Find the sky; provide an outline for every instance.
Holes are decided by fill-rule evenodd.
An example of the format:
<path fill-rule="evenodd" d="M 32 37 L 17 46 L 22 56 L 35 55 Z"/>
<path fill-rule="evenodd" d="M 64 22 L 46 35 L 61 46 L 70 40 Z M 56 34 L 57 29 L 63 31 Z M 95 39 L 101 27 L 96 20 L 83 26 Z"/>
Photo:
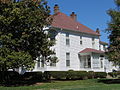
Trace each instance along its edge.
<path fill-rule="evenodd" d="M 72 12 L 75 12 L 77 15 L 77 21 L 86 26 L 90 28 L 95 31 L 97 27 L 98 28 L 100 29 L 101 37 L 101 41 L 103 41 L 109 43 L 108 35 L 110 35 L 106 32 L 105 31 L 106 28 L 107 30 L 108 24 L 109 23 L 111 19 L 107 13 L 107 12 L 109 9 L 113 9 L 117 6 L 114 4 L 114 0 L 47 0 L 48 2 L 49 7 L 50 5 L 51 14 L 53 14 L 53 8 L 55 4 L 58 4 L 60 9 L 60 12 L 64 13 L 69 16 Z"/>

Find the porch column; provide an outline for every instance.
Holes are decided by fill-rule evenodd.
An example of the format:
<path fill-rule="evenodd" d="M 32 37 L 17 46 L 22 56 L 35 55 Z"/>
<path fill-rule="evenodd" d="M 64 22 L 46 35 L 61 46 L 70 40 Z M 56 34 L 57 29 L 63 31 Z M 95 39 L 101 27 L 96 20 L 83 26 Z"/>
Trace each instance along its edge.
<path fill-rule="evenodd" d="M 90 54 L 91 60 L 91 70 L 93 70 L 93 57 L 92 53 Z"/>

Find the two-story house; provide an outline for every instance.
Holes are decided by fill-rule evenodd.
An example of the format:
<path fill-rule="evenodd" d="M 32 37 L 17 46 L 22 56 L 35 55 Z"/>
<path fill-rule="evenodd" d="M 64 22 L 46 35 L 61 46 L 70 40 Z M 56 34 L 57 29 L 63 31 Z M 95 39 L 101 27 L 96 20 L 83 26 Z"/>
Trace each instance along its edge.
<path fill-rule="evenodd" d="M 112 70 L 112 63 L 108 61 L 108 60 L 105 54 L 107 43 L 100 41 L 100 33 L 98 28 L 96 31 L 94 31 L 87 27 L 77 21 L 77 16 L 74 12 L 69 16 L 59 11 L 59 6 L 57 5 L 55 5 L 54 10 L 54 15 L 50 16 L 53 18 L 53 21 L 50 27 L 47 28 L 50 33 L 52 33 L 52 35 L 51 39 L 55 39 L 56 40 L 56 44 L 51 48 L 54 50 L 56 54 L 55 54 L 58 58 L 59 61 L 56 63 L 51 63 L 48 65 L 45 64 L 39 60 L 37 61 L 40 61 L 36 63 L 35 68 L 33 71 L 66 71 L 70 70 L 79 71 L 84 71 L 82 70 L 88 71 L 107 72 L 111 72 Z M 37 59 L 39 59 L 38 57 Z"/>

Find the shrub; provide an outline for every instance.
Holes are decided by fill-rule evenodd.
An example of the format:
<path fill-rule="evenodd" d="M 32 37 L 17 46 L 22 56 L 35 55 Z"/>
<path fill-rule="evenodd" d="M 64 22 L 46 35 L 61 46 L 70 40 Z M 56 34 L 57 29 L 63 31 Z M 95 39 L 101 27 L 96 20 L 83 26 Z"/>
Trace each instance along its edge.
<path fill-rule="evenodd" d="M 88 73 L 85 71 L 75 71 L 72 70 L 68 71 L 48 71 L 44 72 L 44 76 L 47 80 L 54 79 L 87 79 Z"/>
<path fill-rule="evenodd" d="M 51 71 L 50 74 L 52 78 L 59 79 L 65 79 L 67 74 L 67 72 L 65 71 Z"/>
<path fill-rule="evenodd" d="M 45 71 L 44 74 L 44 76 L 46 80 L 55 79 L 65 79 L 67 74 L 67 72 L 65 71 Z"/>
<path fill-rule="evenodd" d="M 88 79 L 88 72 L 84 71 L 78 71 L 78 77 L 81 79 Z"/>
<path fill-rule="evenodd" d="M 6 80 L 6 81 L 15 80 L 20 80 L 20 76 L 18 72 L 12 71 L 5 71 L 7 72 L 0 71 L 0 82 Z"/>
<path fill-rule="evenodd" d="M 89 71 L 88 73 L 88 77 L 89 79 L 93 79 L 95 76 L 95 72 L 93 71 Z"/>
<path fill-rule="evenodd" d="M 22 75 L 22 79 L 23 78 L 27 80 L 34 80 L 39 81 L 43 80 L 43 76 L 42 72 L 24 72 L 26 73 Z"/>
<path fill-rule="evenodd" d="M 65 78 L 70 79 L 87 79 L 87 77 L 88 73 L 85 71 L 67 71 L 67 77 Z"/>
<path fill-rule="evenodd" d="M 110 76 L 114 78 L 120 75 L 120 71 L 116 71 L 118 72 L 112 72 L 108 73 Z"/>
<path fill-rule="evenodd" d="M 106 78 L 107 74 L 106 72 L 95 72 L 95 78 Z"/>

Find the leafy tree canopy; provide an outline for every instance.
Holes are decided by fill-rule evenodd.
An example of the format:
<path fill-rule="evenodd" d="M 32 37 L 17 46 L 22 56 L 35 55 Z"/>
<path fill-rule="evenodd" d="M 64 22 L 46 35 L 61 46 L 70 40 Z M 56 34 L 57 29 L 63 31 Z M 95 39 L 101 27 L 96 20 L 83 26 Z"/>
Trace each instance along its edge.
<path fill-rule="evenodd" d="M 48 40 L 49 36 L 43 29 L 46 25 L 46 27 L 50 25 L 49 24 L 46 20 L 49 16 L 50 11 L 45 0 L 40 0 L 38 4 L 37 0 L 24 0 L 17 2 L 13 1 L 15 2 L 6 3 L 4 2 L 0 2 L 0 71 L 5 71 L 9 69 L 12 69 L 20 67 L 24 67 L 27 69 L 28 69 L 34 66 L 34 60 L 41 55 L 43 58 L 44 56 L 44 60 L 48 60 L 53 53 L 54 55 L 54 53 L 51 49 L 50 51 L 50 47 L 54 45 L 54 41 Z"/>
<path fill-rule="evenodd" d="M 109 36 L 110 42 L 110 44 L 108 50 L 108 56 L 111 61 L 114 62 L 115 65 L 120 65 L 120 0 L 115 0 L 115 4 L 118 6 L 114 9 L 110 9 L 108 12 L 108 13 L 111 18 L 111 22 L 107 25 L 109 26 L 107 30 L 110 34 Z"/>

